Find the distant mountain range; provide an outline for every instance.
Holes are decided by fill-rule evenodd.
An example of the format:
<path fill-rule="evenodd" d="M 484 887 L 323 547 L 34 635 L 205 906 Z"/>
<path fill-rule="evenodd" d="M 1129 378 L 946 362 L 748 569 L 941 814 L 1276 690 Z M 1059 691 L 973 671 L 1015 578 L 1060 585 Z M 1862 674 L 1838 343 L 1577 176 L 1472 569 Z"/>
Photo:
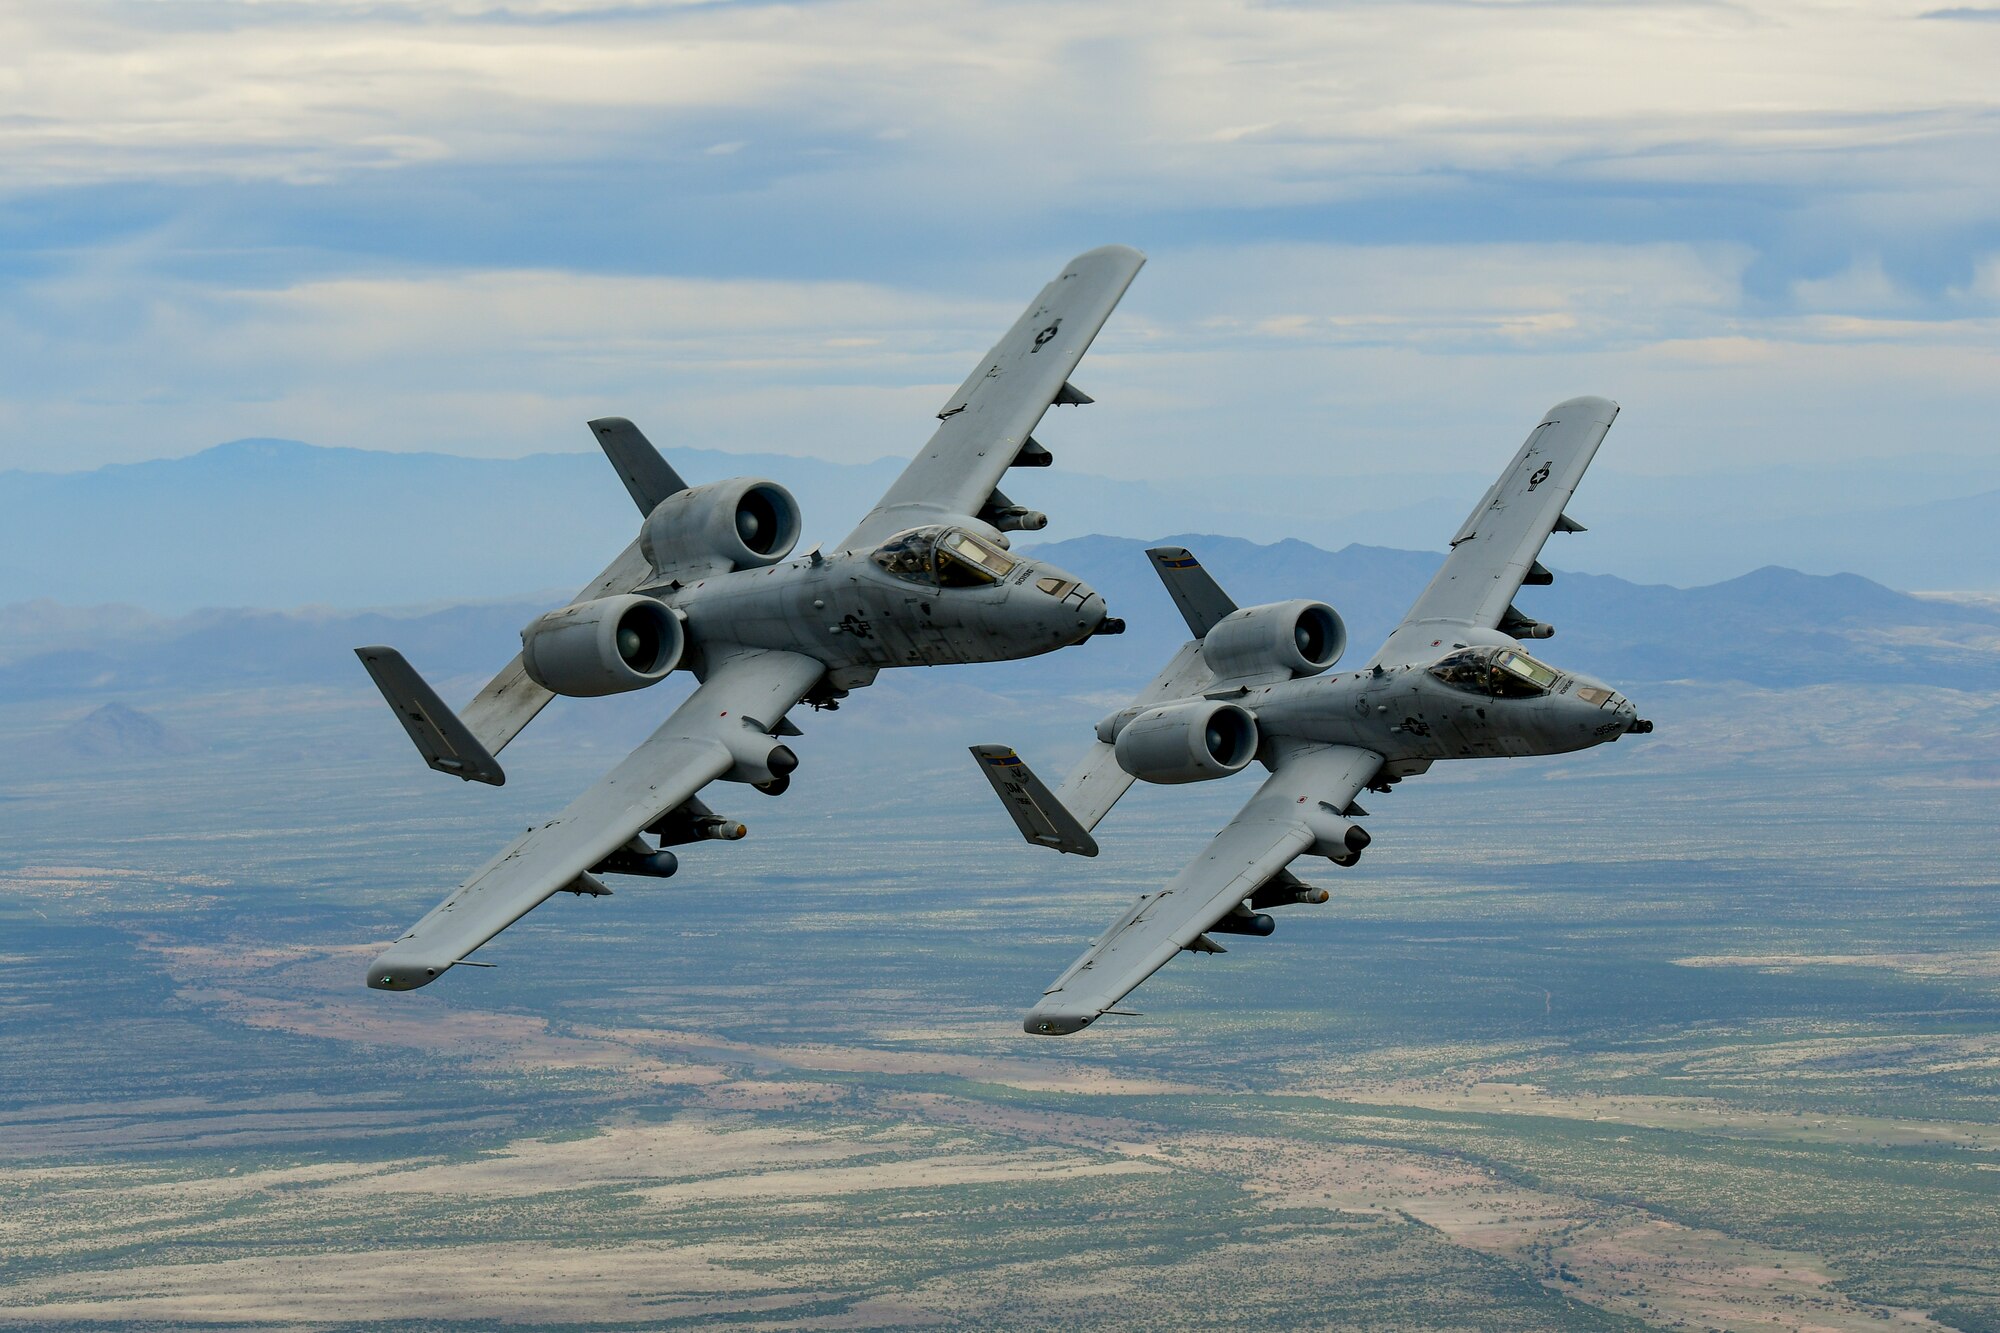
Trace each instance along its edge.
<path fill-rule="evenodd" d="M 168 757 L 192 753 L 200 748 L 197 741 L 147 714 L 118 702 L 110 702 L 57 731 L 45 743 L 45 749 L 50 755 L 84 761 L 119 761 L 144 758 Z"/>
<path fill-rule="evenodd" d="M 117 602 L 173 614 L 209 606 L 435 606 L 581 585 L 635 533 L 638 515 L 598 454 L 556 453 L 505 460 L 323 448 L 282 440 L 241 440 L 186 457 L 72 473 L 0 472 L 0 604 L 46 598 L 72 605 Z M 1892 475 L 1852 469 L 1764 469 L 1716 477 L 1651 479 L 1621 472 L 1608 454 L 1571 508 L 1592 532 L 1557 556 L 1576 566 L 1651 582 L 1711 582 L 1771 563 L 1823 573 L 1850 571 L 1911 589 L 2000 590 L 2000 467 L 1979 476 L 1913 465 Z M 1006 485 L 1013 498 L 1051 513 L 1051 535 L 1088 531 L 1134 538 L 1175 531 L 1221 532 L 1265 542 L 1291 537 L 1338 549 L 1353 543 L 1439 549 L 1491 478 L 1485 475 L 1385 473 L 1396 460 L 1377 458 L 1348 477 L 1318 454 L 1299 454 L 1314 476 L 1244 475 L 1218 463 L 1217 476 L 1201 484 L 1121 482 L 1062 468 L 1013 474 Z M 808 543 L 841 538 L 904 466 L 901 457 L 851 466 L 792 456 L 724 454 L 660 442 L 690 479 L 762 474 L 791 487 L 805 510 Z M 1496 469 L 1510 444 L 1495 443 Z"/>
<path fill-rule="evenodd" d="M 1621 682 L 1738 681 L 1772 688 L 1846 682 L 1873 688 L 1912 684 L 2000 692 L 2000 606 L 1912 597 L 1852 575 L 1816 576 L 1772 567 L 1712 586 L 1684 589 L 1561 572 L 1551 587 L 1524 589 L 1522 609 L 1558 626 L 1558 636 L 1535 648 L 1562 664 Z M 423 613 L 215 611 L 168 619 L 116 606 L 82 609 L 39 603 L 0 609 L 0 700 L 135 697 L 155 693 L 281 684 L 367 688 L 350 649 L 375 641 L 398 645 L 456 703 L 518 649 L 518 629 L 548 604 L 525 600 L 452 606 Z M 1152 674 L 1187 633 L 1135 539 L 1095 536 L 1029 548 L 1094 582 L 1130 631 L 1027 664 L 952 669 L 950 680 L 1003 694 L 1129 692 Z M 1338 608 L 1350 630 L 1349 662 L 1365 661 L 1431 576 L 1439 555 L 1356 545 L 1333 553 L 1296 540 L 1263 545 L 1231 537 L 1181 536 L 1241 605 L 1309 595 Z M 1565 540 L 1555 538 L 1545 559 L 1560 568 Z"/>

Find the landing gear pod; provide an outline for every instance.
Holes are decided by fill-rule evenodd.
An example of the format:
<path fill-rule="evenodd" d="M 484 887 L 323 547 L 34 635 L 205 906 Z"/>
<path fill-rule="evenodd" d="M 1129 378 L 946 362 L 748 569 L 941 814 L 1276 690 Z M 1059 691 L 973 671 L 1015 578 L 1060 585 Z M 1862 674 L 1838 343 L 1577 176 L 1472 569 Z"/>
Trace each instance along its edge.
<path fill-rule="evenodd" d="M 1227 914 L 1208 928 L 1208 932 L 1264 937 L 1271 935 L 1275 929 L 1275 920 L 1265 912 L 1245 912 Z"/>
<path fill-rule="evenodd" d="M 644 853 L 621 849 L 609 855 L 593 869 L 598 873 L 608 873 L 664 879 L 674 876 L 678 868 L 678 858 L 672 851 L 660 850 Z"/>
<path fill-rule="evenodd" d="M 541 616 L 522 631 L 524 668 L 535 682 L 556 695 L 594 697 L 636 690 L 659 682 L 677 666 L 684 649 L 685 636 L 679 616 L 656 598 L 627 594 L 574 604 Z"/>
<path fill-rule="evenodd" d="M 746 782 L 768 795 L 779 795 L 789 786 L 790 776 L 799 766 L 798 756 L 789 747 L 764 734 L 746 730 L 742 735 L 728 737 L 725 742 L 735 757 L 735 766 L 723 775 L 724 780 Z"/>
<path fill-rule="evenodd" d="M 1131 718 L 1116 732 L 1115 747 L 1117 762 L 1128 773 L 1144 781 L 1165 784 L 1196 782 L 1228 776 L 1246 767 L 1257 753 L 1259 732 L 1255 717 L 1238 704 L 1203 700 L 1148 709 Z"/>

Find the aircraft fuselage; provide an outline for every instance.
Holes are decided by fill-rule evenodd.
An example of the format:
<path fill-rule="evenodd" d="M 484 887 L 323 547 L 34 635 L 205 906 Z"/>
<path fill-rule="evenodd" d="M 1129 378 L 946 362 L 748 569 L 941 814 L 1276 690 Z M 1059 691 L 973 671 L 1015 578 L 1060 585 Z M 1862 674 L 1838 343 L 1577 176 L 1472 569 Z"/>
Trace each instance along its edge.
<path fill-rule="evenodd" d="M 1079 642 L 1099 631 L 1106 621 L 1105 600 L 1085 583 L 1049 563 L 1012 556 L 1012 567 L 995 581 L 956 587 L 909 581 L 880 569 L 871 552 L 851 551 L 708 576 L 685 586 L 641 588 L 684 614 L 691 655 L 738 648 L 768 648 L 804 654 L 826 663 L 830 672 L 862 676 L 887 667 L 999 661 L 1030 657 Z"/>
<path fill-rule="evenodd" d="M 1260 735 L 1353 746 L 1375 752 L 1389 761 L 1514 757 L 1572 752 L 1617 739 L 1632 727 L 1637 711 L 1623 695 L 1588 677 L 1562 671 L 1546 692 L 1533 697 L 1497 697 L 1443 682 L 1431 673 L 1433 662 L 1374 671 L 1343 672 L 1249 688 L 1240 696 L 1222 695 L 1257 716 Z"/>

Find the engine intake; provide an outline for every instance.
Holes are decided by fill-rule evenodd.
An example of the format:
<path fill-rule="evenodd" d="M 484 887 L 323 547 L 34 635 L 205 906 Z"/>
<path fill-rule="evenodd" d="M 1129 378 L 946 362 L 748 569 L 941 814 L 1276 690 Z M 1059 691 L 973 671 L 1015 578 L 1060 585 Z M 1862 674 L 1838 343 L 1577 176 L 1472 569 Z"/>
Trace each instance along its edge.
<path fill-rule="evenodd" d="M 1202 641 L 1203 659 L 1220 680 L 1281 671 L 1290 677 L 1313 676 L 1333 666 L 1344 652 L 1347 638 L 1344 622 L 1331 606 L 1317 601 L 1293 600 L 1237 610 L 1214 625 Z"/>
<path fill-rule="evenodd" d="M 772 565 L 789 555 L 801 533 L 801 512 L 793 495 L 777 482 L 754 478 L 738 478 L 686 489 L 662 500 L 645 519 L 640 536 L 641 550 L 656 572 L 666 574 L 706 565 L 716 572 Z"/>
<path fill-rule="evenodd" d="M 570 605 L 537 618 L 522 631 L 523 663 L 529 677 L 552 693 L 573 697 L 595 697 L 639 689 L 656 683 L 676 668 L 686 645 L 680 617 L 656 598 L 627 594 Z"/>
<path fill-rule="evenodd" d="M 1228 776 L 1245 768 L 1256 755 L 1260 738 L 1255 716 L 1235 703 L 1201 700 L 1147 709 L 1131 717 L 1118 729 L 1114 742 L 1117 761 L 1127 773 L 1145 781 L 1163 784 L 1189 783 Z"/>

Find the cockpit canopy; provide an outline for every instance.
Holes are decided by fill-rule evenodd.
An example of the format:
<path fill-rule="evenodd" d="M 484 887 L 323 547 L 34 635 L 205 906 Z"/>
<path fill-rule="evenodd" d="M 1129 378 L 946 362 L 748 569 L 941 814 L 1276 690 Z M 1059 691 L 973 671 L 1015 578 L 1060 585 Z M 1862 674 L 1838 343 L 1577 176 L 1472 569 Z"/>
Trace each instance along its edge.
<path fill-rule="evenodd" d="M 963 529 L 944 527 L 921 527 L 894 535 L 871 555 L 875 563 L 889 573 L 908 582 L 943 588 L 962 588 L 984 586 L 999 581 L 1019 563 L 999 547 Z"/>
<path fill-rule="evenodd" d="M 1443 658 L 1429 668 L 1429 674 L 1446 684 L 1465 691 L 1497 698 L 1530 698 L 1547 693 L 1561 675 L 1556 670 L 1516 650 L 1495 647 L 1462 649 Z"/>

